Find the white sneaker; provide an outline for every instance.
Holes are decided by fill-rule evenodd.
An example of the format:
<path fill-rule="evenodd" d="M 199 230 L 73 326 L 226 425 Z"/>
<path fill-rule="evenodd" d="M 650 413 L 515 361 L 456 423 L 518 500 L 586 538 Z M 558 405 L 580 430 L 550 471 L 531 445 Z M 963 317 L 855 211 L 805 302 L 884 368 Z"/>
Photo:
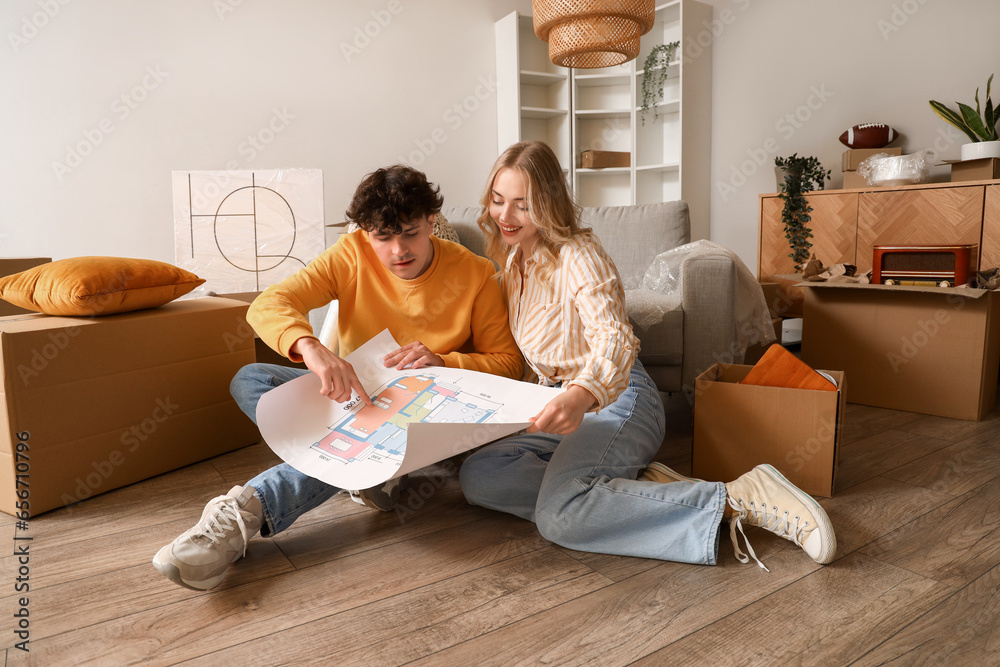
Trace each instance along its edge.
<path fill-rule="evenodd" d="M 648 464 L 646 468 L 640 475 L 638 481 L 651 481 L 661 483 L 668 483 L 680 481 L 697 482 L 705 481 L 701 479 L 683 476 L 662 463 L 654 461 Z"/>
<path fill-rule="evenodd" d="M 836 551 L 836 540 L 833 527 L 827 514 L 813 498 L 796 487 L 771 465 L 762 464 L 732 482 L 726 484 L 728 502 L 734 512 L 730 522 L 731 537 L 737 559 L 744 564 L 749 558 L 740 550 L 737 539 L 737 529 L 742 534 L 749 553 L 762 569 L 768 570 L 756 556 L 743 531 L 743 525 L 759 526 L 798 545 L 816 562 L 826 564 L 833 561 Z"/>
<path fill-rule="evenodd" d="M 153 565 L 162 574 L 179 585 L 195 590 L 206 590 L 214 587 L 221 582 L 229 565 L 245 554 L 247 542 L 259 532 L 263 520 L 261 503 L 254 495 L 255 489 L 250 486 L 244 487 L 234 486 L 227 495 L 216 497 L 209 501 L 202 513 L 201 520 L 193 527 L 159 550 L 152 560 Z"/>

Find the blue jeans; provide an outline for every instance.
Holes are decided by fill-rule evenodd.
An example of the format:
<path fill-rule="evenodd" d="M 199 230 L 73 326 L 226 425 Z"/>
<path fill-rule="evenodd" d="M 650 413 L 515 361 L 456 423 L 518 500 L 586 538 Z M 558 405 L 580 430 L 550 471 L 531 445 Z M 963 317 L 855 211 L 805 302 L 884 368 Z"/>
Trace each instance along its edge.
<path fill-rule="evenodd" d="M 724 484 L 717 482 L 678 482 L 663 484 L 635 479 L 659 450 L 665 431 L 664 410 L 656 386 L 636 360 L 627 390 L 612 404 L 597 413 L 588 413 L 577 431 L 566 436 L 539 433 L 516 435 L 486 446 L 467 458 L 460 471 L 461 486 L 468 502 L 515 515 L 535 522 L 541 535 L 553 543 L 576 550 L 703 564 L 715 564 L 726 495 Z"/>
<path fill-rule="evenodd" d="M 261 536 L 272 536 L 288 528 L 298 517 L 320 505 L 337 493 L 340 489 L 298 471 L 285 462 L 267 470 L 250 480 L 247 485 L 254 487 L 257 499 L 262 503 L 264 521 L 261 528 Z M 256 410 L 258 402 L 263 394 L 279 385 L 306 374 L 311 371 L 270 364 L 255 363 L 245 366 L 239 370 L 231 382 L 230 391 L 240 408 L 256 423 Z"/>

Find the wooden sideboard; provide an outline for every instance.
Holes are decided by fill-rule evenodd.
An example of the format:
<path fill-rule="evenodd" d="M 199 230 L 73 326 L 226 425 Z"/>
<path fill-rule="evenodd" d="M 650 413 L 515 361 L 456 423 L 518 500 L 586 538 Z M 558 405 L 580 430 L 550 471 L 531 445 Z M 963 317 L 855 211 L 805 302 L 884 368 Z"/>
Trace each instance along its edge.
<path fill-rule="evenodd" d="M 817 191 L 806 195 L 811 207 L 812 252 L 827 266 L 842 263 L 855 264 L 860 274 L 872 270 L 873 246 L 885 244 L 980 244 L 979 268 L 1000 267 L 1000 180 L 990 180 L 878 188 Z M 781 219 L 783 201 L 775 194 L 762 194 L 760 198 L 759 215 L 758 278 L 762 281 L 775 281 L 777 276 L 795 273 Z"/>

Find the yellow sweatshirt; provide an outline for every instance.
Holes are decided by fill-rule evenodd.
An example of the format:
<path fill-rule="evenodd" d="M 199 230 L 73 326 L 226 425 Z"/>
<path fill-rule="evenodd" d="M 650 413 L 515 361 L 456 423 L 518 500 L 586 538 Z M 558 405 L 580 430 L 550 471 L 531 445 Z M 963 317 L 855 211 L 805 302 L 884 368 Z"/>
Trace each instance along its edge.
<path fill-rule="evenodd" d="M 246 319 L 268 346 L 294 361 L 302 361 L 288 350 L 299 337 L 315 337 L 306 315 L 309 311 L 339 299 L 338 331 L 341 355 L 346 356 L 387 327 L 400 346 L 418 340 L 443 359 L 447 367 L 464 368 L 520 379 L 523 369 L 523 358 L 510 331 L 505 303 L 491 263 L 460 245 L 431 236 L 435 254 L 429 268 L 419 278 L 407 281 L 394 275 L 379 260 L 362 229 L 346 235 L 294 275 L 267 288 L 251 305 Z"/>

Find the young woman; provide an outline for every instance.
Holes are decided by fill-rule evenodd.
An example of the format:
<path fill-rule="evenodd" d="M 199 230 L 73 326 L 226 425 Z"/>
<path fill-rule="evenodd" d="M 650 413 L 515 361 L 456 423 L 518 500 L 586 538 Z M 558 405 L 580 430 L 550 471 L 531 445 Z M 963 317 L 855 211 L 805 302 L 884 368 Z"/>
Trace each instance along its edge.
<path fill-rule="evenodd" d="M 540 409 L 527 432 L 486 446 L 467 458 L 459 475 L 467 501 L 534 521 L 544 538 L 571 549 L 703 564 L 716 563 L 721 521 L 732 514 L 731 533 L 738 560 L 748 560 L 736 544 L 736 531 L 744 524 L 761 526 L 802 546 L 816 562 L 832 562 L 836 548 L 834 532 L 822 507 L 769 466 L 759 466 L 730 484 L 692 480 L 661 466 L 663 482 L 636 480 L 662 444 L 665 431 L 664 410 L 656 387 L 637 358 L 638 346 L 625 312 L 623 288 L 616 268 L 591 230 L 582 227 L 559 162 L 549 147 L 541 142 L 515 143 L 499 157 L 489 177 L 482 201 L 484 212 L 477 222 L 486 236 L 486 252 L 499 264 L 501 284 L 507 299 L 511 330 L 528 364 L 542 385 L 561 385 L 566 390 Z"/>

